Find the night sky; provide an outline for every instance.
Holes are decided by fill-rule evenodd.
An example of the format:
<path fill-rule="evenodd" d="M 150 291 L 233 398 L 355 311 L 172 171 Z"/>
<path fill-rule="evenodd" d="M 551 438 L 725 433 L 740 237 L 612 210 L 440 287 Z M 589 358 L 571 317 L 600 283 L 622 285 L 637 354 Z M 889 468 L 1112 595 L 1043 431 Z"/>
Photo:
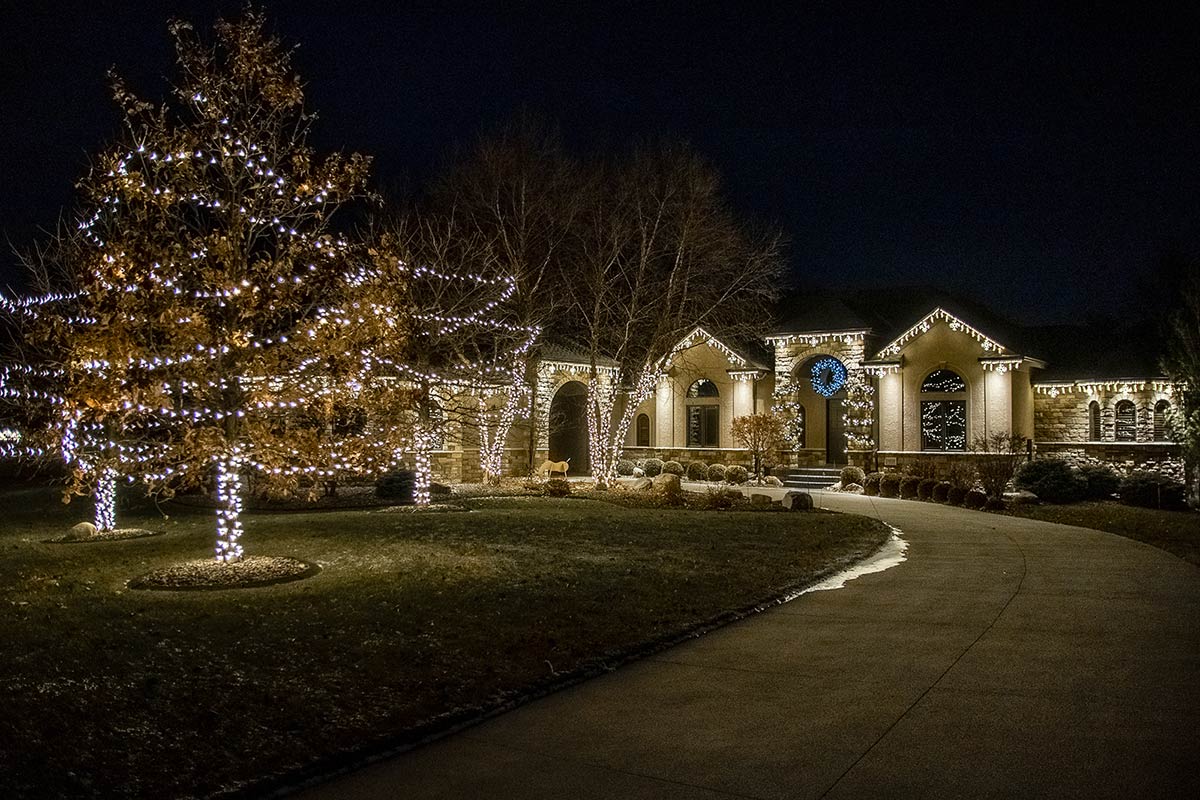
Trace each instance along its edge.
<path fill-rule="evenodd" d="M 791 238 L 790 264 L 798 281 L 838 287 L 923 283 L 972 293 L 1025 322 L 1071 321 L 1074 316 L 1121 313 L 1142 276 L 1167 252 L 1200 251 L 1200 12 L 1153 12 L 1133 3 L 1124 11 L 994 13 L 946 9 L 882 17 L 804 3 L 702 3 L 390 3 L 387 12 L 356 11 L 353 3 L 270 2 L 266 7 L 279 34 L 301 46 L 295 63 L 309 86 L 309 105 L 321 114 L 313 143 L 319 148 L 355 150 L 376 156 L 375 182 L 384 187 L 420 186 L 452 149 L 524 108 L 557 120 L 572 147 L 616 150 L 643 136 L 664 134 L 688 139 L 723 172 L 732 202 L 748 216 L 778 225 Z M 165 22 L 173 13 L 206 25 L 218 10 L 236 16 L 242 3 L 139 3 L 62 5 L 6 3 L 0 15 L 0 228 L 15 246 L 26 246 L 58 217 L 93 150 L 115 131 L 118 118 L 107 92 L 104 70 L 114 63 L 144 96 L 161 97 L 173 63 Z M 16 279 L 13 258 L 0 257 L 5 284 Z"/>

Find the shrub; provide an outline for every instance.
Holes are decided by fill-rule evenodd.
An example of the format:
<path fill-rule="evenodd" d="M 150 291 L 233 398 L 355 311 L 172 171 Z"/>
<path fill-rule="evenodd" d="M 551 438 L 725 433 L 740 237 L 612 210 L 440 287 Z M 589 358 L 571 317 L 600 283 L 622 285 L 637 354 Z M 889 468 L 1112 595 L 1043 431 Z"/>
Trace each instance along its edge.
<path fill-rule="evenodd" d="M 904 468 L 904 474 L 921 478 L 930 478 L 935 476 L 937 464 L 934 460 L 927 457 L 922 457 L 908 464 Z"/>
<path fill-rule="evenodd" d="M 923 500 L 928 500 L 932 499 L 934 487 L 939 483 L 935 478 L 925 478 L 920 480 L 917 489 L 917 498 Z"/>
<path fill-rule="evenodd" d="M 1106 464 L 1087 464 L 1078 468 L 1078 473 L 1085 483 L 1085 495 L 1088 499 L 1099 500 L 1108 499 L 1118 491 L 1121 481 L 1115 470 Z"/>
<path fill-rule="evenodd" d="M 910 475 L 902 478 L 899 485 L 899 496 L 905 499 L 913 499 L 917 497 L 918 489 L 921 482 L 922 478 L 914 475 Z"/>
<path fill-rule="evenodd" d="M 877 472 L 873 472 L 866 475 L 863 482 L 864 494 L 870 496 L 878 496 L 880 489 L 880 483 L 883 473 Z"/>
<path fill-rule="evenodd" d="M 1040 459 L 1023 463 L 1014 476 L 1014 485 L 1032 492 L 1045 502 L 1056 503 L 1068 503 L 1077 501 L 1083 498 L 1086 490 L 1086 484 L 1076 471 L 1067 462 L 1057 459 Z"/>
<path fill-rule="evenodd" d="M 953 485 L 947 481 L 940 481 L 934 486 L 931 497 L 934 502 L 941 503 L 947 502 L 949 492 Z"/>
<path fill-rule="evenodd" d="M 634 474 L 635 464 L 632 460 L 626 459 L 620 459 L 616 465 L 616 471 L 619 476 L 631 476 Z"/>
<path fill-rule="evenodd" d="M 842 485 L 846 486 L 850 484 L 862 484 L 865 479 L 865 473 L 861 468 L 852 465 L 841 468 L 840 479 Z"/>
<path fill-rule="evenodd" d="M 728 483 L 736 485 L 743 484 L 749 479 L 749 472 L 745 467 L 738 465 L 731 465 L 725 471 L 725 479 Z"/>
<path fill-rule="evenodd" d="M 968 491 L 965 487 L 957 485 L 951 485 L 947 493 L 946 503 L 952 505 L 961 505 L 965 499 Z"/>
<path fill-rule="evenodd" d="M 1123 479 L 1119 485 L 1120 499 L 1123 504 L 1154 508 L 1181 510 L 1186 509 L 1184 485 L 1160 473 L 1151 471 L 1135 471 Z"/>
<path fill-rule="evenodd" d="M 684 467 L 680 462 L 672 460 L 672 461 L 663 462 L 661 472 L 673 474 L 683 477 L 684 473 Z"/>
<path fill-rule="evenodd" d="M 690 461 L 686 467 L 686 475 L 689 480 L 694 481 L 703 481 L 707 479 L 708 471 L 708 467 L 703 461 Z"/>
<path fill-rule="evenodd" d="M 966 462 L 957 460 L 950 463 L 946 466 L 942 475 L 942 479 L 954 485 L 969 489 L 974 485 L 976 477 L 976 471 L 974 465 Z"/>
<path fill-rule="evenodd" d="M 983 508 L 988 500 L 988 496 L 983 490 L 977 489 L 971 489 L 966 494 L 963 503 L 967 508 L 979 510 Z"/>
<path fill-rule="evenodd" d="M 381 499 L 396 500 L 402 503 L 413 503 L 415 475 L 411 470 L 397 470 L 380 476 L 375 482 L 375 495 Z"/>
<path fill-rule="evenodd" d="M 981 484 L 986 494 L 990 497 L 998 498 L 1002 496 L 1017 469 L 1026 457 L 1026 437 L 1004 433 L 998 433 L 990 436 L 978 437 L 974 440 L 971 449 L 974 454 L 973 462 Z"/>
<path fill-rule="evenodd" d="M 722 464 L 717 463 L 709 466 L 707 473 L 707 480 L 715 482 L 719 482 L 724 480 L 726 475 L 726 467 Z"/>
<path fill-rule="evenodd" d="M 744 504 L 747 500 L 739 491 L 731 489 L 715 487 L 698 496 L 690 503 L 693 507 L 704 510 L 724 510 L 732 508 L 740 504 Z"/>
<path fill-rule="evenodd" d="M 884 473 L 880 479 L 879 488 L 879 496 L 887 498 L 894 498 L 898 496 L 901 477 L 898 473 Z"/>
<path fill-rule="evenodd" d="M 430 496 L 446 496 L 450 495 L 454 492 L 451 487 L 437 482 L 431 482 L 429 488 Z"/>
<path fill-rule="evenodd" d="M 994 498 L 988 498 L 984 506 L 984 510 L 989 511 L 1004 511 L 1006 508 L 1006 504 L 1002 498 L 992 497 Z"/>
<path fill-rule="evenodd" d="M 664 465 L 662 461 L 656 458 L 649 458 L 644 462 L 643 469 L 646 477 L 655 477 L 661 473 Z"/>
<path fill-rule="evenodd" d="M 542 487 L 545 495 L 551 497 L 565 497 L 572 495 L 572 490 L 570 482 L 562 478 L 553 478 L 545 482 Z"/>

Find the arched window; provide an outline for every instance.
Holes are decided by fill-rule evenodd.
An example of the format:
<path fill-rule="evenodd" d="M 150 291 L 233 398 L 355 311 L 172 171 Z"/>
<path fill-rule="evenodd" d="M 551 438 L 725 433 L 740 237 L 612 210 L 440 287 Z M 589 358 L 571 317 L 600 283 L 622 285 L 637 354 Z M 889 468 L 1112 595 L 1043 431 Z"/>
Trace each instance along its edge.
<path fill-rule="evenodd" d="M 650 420 L 648 414 L 642 413 L 637 416 L 636 423 L 636 447 L 650 447 Z"/>
<path fill-rule="evenodd" d="M 694 382 L 686 391 L 687 447 L 719 447 L 719 427 L 720 423 L 719 392 L 715 383 L 706 379 L 701 379 Z"/>
<path fill-rule="evenodd" d="M 1101 413 L 1100 404 L 1094 400 L 1089 403 L 1088 410 L 1088 441 L 1101 441 Z"/>
<path fill-rule="evenodd" d="M 1170 432 L 1168 427 L 1167 416 L 1170 406 L 1170 402 L 1164 399 L 1157 402 L 1154 407 L 1153 414 L 1153 437 L 1155 441 L 1170 441 Z"/>
<path fill-rule="evenodd" d="M 1116 403 L 1115 412 L 1115 440 L 1122 442 L 1132 442 L 1137 440 L 1136 408 L 1133 402 L 1129 400 L 1122 400 Z"/>
<path fill-rule="evenodd" d="M 960 375 L 949 369 L 937 369 L 928 375 L 921 384 L 921 426 L 922 449 L 933 451 L 965 451 L 967 443 L 966 383 Z"/>

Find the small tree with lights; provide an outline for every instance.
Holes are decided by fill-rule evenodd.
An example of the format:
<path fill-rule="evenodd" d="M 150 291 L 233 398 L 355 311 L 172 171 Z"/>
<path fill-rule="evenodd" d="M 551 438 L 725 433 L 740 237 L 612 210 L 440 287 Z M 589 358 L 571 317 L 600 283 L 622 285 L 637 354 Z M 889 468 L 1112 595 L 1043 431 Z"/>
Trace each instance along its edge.
<path fill-rule="evenodd" d="M 397 459 L 411 452 L 414 464 L 414 500 L 419 506 L 430 503 L 431 451 L 436 443 L 445 439 L 447 423 L 476 428 L 480 438 L 480 466 L 488 483 L 499 479 L 509 430 L 523 409 L 528 395 L 524 375 L 526 356 L 538 339 L 539 329 L 514 320 L 508 304 L 517 288 L 515 278 L 497 271 L 485 244 L 472 231 L 460 229 L 452 218 L 411 215 L 381 234 L 371 249 L 373 267 L 356 295 L 356 304 L 383 319 L 406 313 L 409 325 L 406 337 L 378 336 L 363 349 L 367 392 L 389 394 L 367 404 L 371 428 L 384 450 Z M 462 404 L 455 399 L 465 395 L 473 400 Z"/>

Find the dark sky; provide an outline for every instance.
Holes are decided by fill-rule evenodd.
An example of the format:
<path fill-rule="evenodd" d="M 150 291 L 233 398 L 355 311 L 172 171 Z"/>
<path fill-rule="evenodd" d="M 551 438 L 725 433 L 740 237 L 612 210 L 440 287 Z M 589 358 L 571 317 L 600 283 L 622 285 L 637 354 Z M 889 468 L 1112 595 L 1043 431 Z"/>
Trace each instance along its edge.
<path fill-rule="evenodd" d="M 1167 250 L 1200 250 L 1200 12 L 1155 12 L 1131 3 L 1124 10 L 981 12 L 948 6 L 924 12 L 854 13 L 845 3 L 654 3 L 409 3 L 397 0 L 381 11 L 351 3 L 270 2 L 266 10 L 284 38 L 301 44 L 296 63 L 309 88 L 309 105 L 320 113 L 315 145 L 373 154 L 380 185 L 417 184 L 458 144 L 524 107 L 556 119 L 575 146 L 617 148 L 642 135 L 665 134 L 687 138 L 723 172 L 732 201 L 747 214 L 777 224 L 791 237 L 791 267 L 800 280 L 850 286 L 927 283 L 972 293 L 1027 321 L 1070 321 L 1075 315 L 1120 313 L 1140 276 Z M 207 24 L 217 9 L 236 15 L 242 3 L 3 3 L 0 24 L 0 228 L 15 245 L 28 245 L 40 227 L 51 227 L 93 149 L 114 132 L 117 118 L 107 93 L 104 70 L 115 63 L 145 96 L 161 97 L 172 63 L 165 23 L 172 13 Z M 4 283 L 13 279 L 12 258 L 3 257 Z"/>

